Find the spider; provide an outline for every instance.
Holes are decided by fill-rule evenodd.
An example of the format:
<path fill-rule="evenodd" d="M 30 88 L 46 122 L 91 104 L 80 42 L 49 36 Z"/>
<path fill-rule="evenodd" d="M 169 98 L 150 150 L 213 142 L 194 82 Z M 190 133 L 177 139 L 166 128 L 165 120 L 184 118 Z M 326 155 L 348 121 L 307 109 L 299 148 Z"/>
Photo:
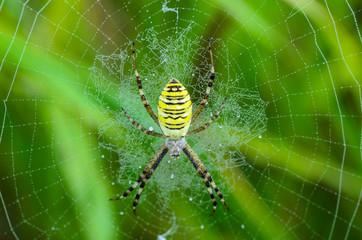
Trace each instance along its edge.
<path fill-rule="evenodd" d="M 203 109 L 208 99 L 215 77 L 212 52 L 211 48 L 210 39 L 208 39 L 209 50 L 211 59 L 211 74 L 204 98 L 192 116 L 192 107 L 189 93 L 183 85 L 173 77 L 163 89 L 159 98 L 157 110 L 158 116 L 155 115 L 147 101 L 142 88 L 142 84 L 136 67 L 135 58 L 135 49 L 134 42 L 132 43 L 133 47 L 132 51 L 133 61 L 137 83 L 142 102 L 147 111 L 152 118 L 161 129 L 163 134 L 148 130 L 132 119 L 128 113 L 122 107 L 122 110 L 132 124 L 146 134 L 157 137 L 165 138 L 165 142 L 156 153 L 133 185 L 119 197 L 108 200 L 118 200 L 127 196 L 141 183 L 140 187 L 133 202 L 133 210 L 134 214 L 144 186 L 152 175 L 167 152 L 170 151 L 171 157 L 179 159 L 181 150 L 184 152 L 204 182 L 207 188 L 213 204 L 213 210 L 210 216 L 214 215 L 217 206 L 212 187 L 228 211 L 229 208 L 224 199 L 222 194 L 204 165 L 195 153 L 187 143 L 185 138 L 189 136 L 204 130 L 218 117 L 224 105 L 227 98 L 225 98 L 216 114 L 204 125 L 188 133 L 189 126 L 198 116 Z"/>

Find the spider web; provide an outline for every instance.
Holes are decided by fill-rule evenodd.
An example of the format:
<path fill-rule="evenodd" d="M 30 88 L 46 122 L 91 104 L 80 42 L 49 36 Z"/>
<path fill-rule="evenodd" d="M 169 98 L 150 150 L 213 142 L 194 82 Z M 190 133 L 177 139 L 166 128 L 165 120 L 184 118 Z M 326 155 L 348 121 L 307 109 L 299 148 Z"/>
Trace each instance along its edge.
<path fill-rule="evenodd" d="M 102 0 L 94 1 L 2 1 L 0 5 L 0 94 L 3 104 L 1 109 L 0 156 L 1 239 L 38 238 L 58 238 L 195 239 L 271 239 L 356 239 L 362 236 L 361 202 L 362 194 L 362 139 L 361 46 L 362 40 L 360 27 L 362 7 L 358 1 L 257 1 L 248 3 L 237 1 L 133 1 L 123 2 Z M 176 78 L 189 90 L 194 110 L 200 104 L 207 86 L 211 65 L 207 40 L 209 36 L 212 42 L 216 76 L 208 103 L 191 129 L 201 126 L 215 114 L 224 98 L 228 99 L 218 119 L 206 130 L 188 138 L 188 142 L 209 170 L 231 209 L 230 213 L 219 203 L 215 216 L 209 217 L 212 206 L 206 187 L 185 156 L 177 160 L 166 156 L 144 189 L 135 216 L 131 207 L 135 192 L 118 202 L 109 202 L 108 198 L 120 195 L 133 183 L 162 144 L 163 140 L 146 135 L 134 127 L 121 111 L 121 106 L 145 128 L 160 132 L 159 128 L 145 110 L 138 93 L 132 62 L 131 42 L 135 41 L 137 65 L 148 102 L 155 111 L 160 91 L 172 77 Z"/>

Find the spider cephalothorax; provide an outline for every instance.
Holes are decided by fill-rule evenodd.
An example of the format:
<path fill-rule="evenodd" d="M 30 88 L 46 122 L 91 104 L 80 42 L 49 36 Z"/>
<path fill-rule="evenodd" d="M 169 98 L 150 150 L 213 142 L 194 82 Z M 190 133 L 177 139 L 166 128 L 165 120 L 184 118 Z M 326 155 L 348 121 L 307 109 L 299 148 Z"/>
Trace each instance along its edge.
<path fill-rule="evenodd" d="M 207 102 L 215 75 L 210 40 L 209 41 L 209 48 L 211 59 L 211 73 L 208 86 L 203 100 L 192 116 L 192 106 L 189 94 L 186 89 L 179 81 L 174 78 L 170 80 L 161 92 L 158 103 L 158 117 L 154 114 L 146 99 L 142 88 L 142 84 L 136 67 L 134 54 L 135 52 L 133 42 L 133 61 L 138 87 L 142 101 L 147 111 L 155 122 L 160 126 L 163 134 L 147 130 L 133 120 L 123 108 L 122 109 L 133 125 L 149 135 L 158 137 L 165 138 L 165 142 L 157 152 L 143 171 L 135 183 L 121 196 L 110 200 L 118 200 L 125 197 L 141 183 L 140 187 L 133 203 L 133 210 L 135 213 L 135 209 L 145 184 L 152 175 L 165 155 L 169 151 L 172 158 L 177 157 L 178 159 L 182 150 L 189 159 L 204 182 L 207 188 L 213 204 L 212 216 L 215 212 L 217 203 L 212 190 L 210 184 L 224 205 L 229 209 L 219 189 L 214 182 L 211 176 L 204 165 L 196 154 L 186 142 L 186 137 L 206 129 L 219 115 L 226 101 L 226 97 L 217 113 L 204 125 L 188 133 L 189 126 L 198 116 Z"/>
<path fill-rule="evenodd" d="M 172 158 L 176 157 L 179 158 L 180 154 L 180 153 L 185 147 L 186 141 L 184 137 L 177 139 L 166 138 L 165 143 L 166 147 L 169 149 L 171 157 Z"/>

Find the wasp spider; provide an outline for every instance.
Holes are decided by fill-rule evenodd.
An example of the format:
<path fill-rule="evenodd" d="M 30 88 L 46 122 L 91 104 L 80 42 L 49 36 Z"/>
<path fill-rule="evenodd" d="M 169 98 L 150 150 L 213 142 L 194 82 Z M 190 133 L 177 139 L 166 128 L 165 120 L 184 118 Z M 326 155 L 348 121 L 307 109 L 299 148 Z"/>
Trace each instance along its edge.
<path fill-rule="evenodd" d="M 192 116 L 192 106 L 189 93 L 183 85 L 177 80 L 173 78 L 169 81 L 162 91 L 158 101 L 157 116 L 153 112 L 147 101 L 142 88 L 142 84 L 135 63 L 135 48 L 133 42 L 133 63 L 138 87 L 142 102 L 147 111 L 153 119 L 161 128 L 163 134 L 148 130 L 142 127 L 139 123 L 135 122 L 122 107 L 124 113 L 128 118 L 132 124 L 145 133 L 156 137 L 165 138 L 165 142 L 154 156 L 133 185 L 119 197 L 109 200 L 118 200 L 127 196 L 141 183 L 140 187 L 133 203 L 133 209 L 134 213 L 143 189 L 147 181 L 152 175 L 167 152 L 170 150 L 171 158 L 175 157 L 179 158 L 181 150 L 184 152 L 204 182 L 207 188 L 213 204 L 212 216 L 215 212 L 217 203 L 214 196 L 212 189 L 213 188 L 223 204 L 229 209 L 219 189 L 214 182 L 211 176 L 204 165 L 195 153 L 187 143 L 185 138 L 189 136 L 204 130 L 218 117 L 227 98 L 225 98 L 217 113 L 204 125 L 188 133 L 189 126 L 198 116 L 204 107 L 208 99 L 215 75 L 210 40 L 208 40 L 209 44 L 209 50 L 211 58 L 211 73 L 208 85 L 203 100 Z"/>

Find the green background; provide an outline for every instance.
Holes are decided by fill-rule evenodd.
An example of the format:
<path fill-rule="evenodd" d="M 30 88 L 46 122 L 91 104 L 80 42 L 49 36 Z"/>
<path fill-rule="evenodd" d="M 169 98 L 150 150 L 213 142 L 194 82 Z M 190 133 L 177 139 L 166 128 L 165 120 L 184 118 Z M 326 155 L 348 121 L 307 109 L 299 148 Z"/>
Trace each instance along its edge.
<path fill-rule="evenodd" d="M 2 101 L 0 109 L 1 126 L 0 163 L 0 239 L 71 239 L 155 239 L 164 233 L 166 239 L 356 239 L 362 237 L 362 214 L 360 204 L 362 193 L 362 114 L 361 71 L 362 61 L 361 14 L 362 6 L 360 1 L 235 1 L 231 0 L 209 1 L 39 1 L 15 1 L 5 0 L 0 2 L 0 97 Z M 226 162 L 239 161 L 243 163 L 230 168 L 223 167 L 221 173 L 216 166 L 212 172 L 225 195 L 231 211 L 227 212 L 220 202 L 215 216 L 210 217 L 211 206 L 206 188 L 200 186 L 201 192 L 185 187 L 185 183 L 176 184 L 161 198 L 168 202 L 163 204 L 152 191 L 141 200 L 135 217 L 130 210 L 134 194 L 119 202 L 109 202 L 108 198 L 127 189 L 129 180 L 135 180 L 141 169 L 131 170 L 139 165 L 145 166 L 162 141 L 143 135 L 120 114 L 120 107 L 127 99 L 130 111 L 136 119 L 147 126 L 152 122 L 140 102 L 134 78 L 122 84 L 123 90 L 130 86 L 129 90 L 120 94 L 117 76 L 102 72 L 102 79 L 93 75 L 100 56 L 110 56 L 120 51 L 126 51 L 132 41 L 137 41 L 139 61 L 145 76 L 155 70 L 157 82 L 144 83 L 151 105 L 155 111 L 158 94 L 167 81 L 156 66 L 160 64 L 151 57 L 155 50 L 143 36 L 152 28 L 158 39 L 176 39 L 188 27 L 187 37 L 200 40 L 200 45 L 177 53 L 173 60 L 175 68 L 171 69 L 178 78 L 185 78 L 184 83 L 198 104 L 202 98 L 205 85 L 195 83 L 195 79 L 188 80 L 176 63 L 183 63 L 190 60 L 184 56 L 198 52 L 192 63 L 197 66 L 203 53 L 208 58 L 205 46 L 209 36 L 215 41 L 214 50 L 217 79 L 211 109 L 217 109 L 223 97 L 227 96 L 231 99 L 212 131 L 191 140 L 199 157 L 211 166 L 214 149 L 208 152 L 201 147 L 209 141 L 226 141 L 216 125 L 228 126 L 236 134 L 220 152 L 234 152 L 224 156 Z M 242 111 L 256 103 L 252 101 L 244 103 L 250 94 L 242 95 L 244 90 L 253 91 L 266 104 L 259 116 L 266 117 L 265 126 L 256 127 L 261 135 L 245 133 L 245 122 L 254 121 L 257 111 L 251 111 L 250 121 L 234 122 L 235 117 L 230 113 L 240 106 Z M 161 193 L 168 186 L 167 181 L 161 188 L 159 184 L 153 184 L 151 190 Z M 206 202 L 197 204 L 187 200 L 191 195 Z M 133 168 L 121 167 L 123 159 L 128 159 Z M 195 174 L 184 177 L 201 181 Z M 163 172 L 154 177 L 162 183 Z M 205 74 L 207 67 L 203 67 L 200 72 Z M 128 169 L 130 176 L 121 173 Z M 133 65 L 127 63 L 130 72 Z"/>

